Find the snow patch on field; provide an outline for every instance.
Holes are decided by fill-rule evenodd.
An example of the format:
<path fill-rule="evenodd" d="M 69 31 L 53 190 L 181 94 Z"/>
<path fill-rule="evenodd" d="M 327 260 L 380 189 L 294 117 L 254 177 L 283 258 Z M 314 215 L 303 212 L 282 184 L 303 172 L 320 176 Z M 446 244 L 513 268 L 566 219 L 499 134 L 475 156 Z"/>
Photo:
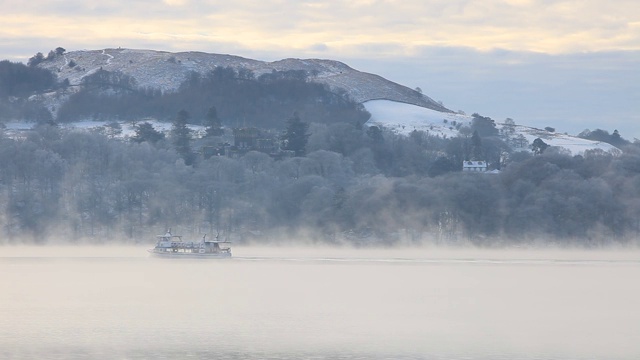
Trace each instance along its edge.
<path fill-rule="evenodd" d="M 368 126 L 376 125 L 393 131 L 399 134 L 407 135 L 415 130 L 423 131 L 431 135 L 443 137 L 454 137 L 458 135 L 457 126 L 469 126 L 471 122 L 471 117 L 454 113 L 442 112 L 410 104 L 397 102 L 388 100 L 373 100 L 362 103 L 371 115 L 371 117 L 367 123 Z"/>
<path fill-rule="evenodd" d="M 431 135 L 446 138 L 455 137 L 459 135 L 457 128 L 464 126 L 470 126 L 472 117 L 455 113 L 442 112 L 410 104 L 386 100 L 373 100 L 362 103 L 371 116 L 366 126 L 379 126 L 399 134 L 409 135 L 414 130 L 423 131 Z M 589 140 L 569 135 L 516 124 L 514 136 L 523 135 L 530 144 L 537 138 L 542 139 L 548 145 L 562 148 L 568 151 L 573 155 L 583 154 L 586 150 L 600 149 L 604 151 L 616 154 L 620 152 L 619 149 L 607 143 Z M 498 129 L 502 128 L 504 124 L 496 123 Z"/>

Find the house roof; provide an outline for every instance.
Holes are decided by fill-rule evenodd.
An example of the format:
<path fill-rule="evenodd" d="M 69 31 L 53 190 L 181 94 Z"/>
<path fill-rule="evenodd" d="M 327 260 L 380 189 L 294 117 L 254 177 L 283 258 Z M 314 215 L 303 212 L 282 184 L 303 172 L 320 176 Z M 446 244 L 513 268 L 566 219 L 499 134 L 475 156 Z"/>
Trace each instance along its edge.
<path fill-rule="evenodd" d="M 463 167 L 486 167 L 487 165 L 485 161 L 475 161 L 465 160 L 463 163 Z"/>

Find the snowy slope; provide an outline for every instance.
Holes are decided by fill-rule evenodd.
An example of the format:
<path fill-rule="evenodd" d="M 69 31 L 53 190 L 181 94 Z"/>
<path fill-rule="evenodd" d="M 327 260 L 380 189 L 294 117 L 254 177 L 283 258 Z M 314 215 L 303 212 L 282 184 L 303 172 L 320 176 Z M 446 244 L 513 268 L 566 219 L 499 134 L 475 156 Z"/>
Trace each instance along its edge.
<path fill-rule="evenodd" d="M 518 125 L 515 128 L 516 134 L 522 134 L 530 144 L 537 138 L 541 139 L 548 145 L 562 148 L 567 150 L 573 155 L 583 154 L 587 150 L 601 149 L 601 150 L 615 154 L 620 154 L 621 150 L 610 144 L 603 142 L 589 140 L 561 133 L 549 132 L 543 129 L 540 129 Z"/>
<path fill-rule="evenodd" d="M 118 71 L 133 77 L 139 87 L 159 89 L 163 91 L 172 91 L 177 89 L 188 77 L 191 72 L 205 74 L 218 67 L 244 68 L 251 71 L 257 76 L 274 71 L 287 71 L 304 70 L 308 75 L 310 81 L 326 84 L 335 91 L 344 91 L 355 101 L 360 103 L 368 100 L 385 99 L 409 103 L 442 111 L 450 111 L 431 98 L 405 86 L 393 82 L 376 75 L 358 71 L 339 61 L 319 59 L 285 59 L 273 62 L 267 62 L 230 55 L 198 52 L 182 52 L 176 53 L 148 50 L 122 49 L 106 49 L 102 50 L 91 50 L 73 51 L 44 61 L 37 66 L 53 71 L 60 81 L 68 79 L 71 85 L 80 85 L 83 78 L 101 69 L 108 71 Z M 54 98 L 64 102 L 64 94 L 58 94 Z M 52 103 L 49 108 L 59 108 L 59 104 Z"/>
<path fill-rule="evenodd" d="M 454 137 L 458 135 L 457 126 L 470 126 L 472 116 L 441 112 L 409 104 L 386 100 L 373 100 L 362 103 L 371 114 L 371 119 L 367 122 L 368 126 L 377 125 L 401 134 L 408 134 L 414 130 L 423 131 L 431 135 L 443 137 Z M 583 154 L 585 150 L 598 149 L 617 154 L 621 151 L 610 144 L 588 140 L 564 134 L 551 132 L 544 130 L 520 125 L 516 125 L 515 130 L 515 136 L 522 134 L 530 144 L 537 138 L 541 138 L 547 145 L 560 147 L 567 150 L 574 155 Z M 497 123 L 497 129 L 501 128 L 502 124 Z"/>
<path fill-rule="evenodd" d="M 454 113 L 442 112 L 417 106 L 411 104 L 403 103 L 387 100 L 373 100 L 362 103 L 366 109 L 372 116 L 366 124 L 370 126 L 375 125 L 384 127 L 397 133 L 407 135 L 414 130 L 423 131 L 431 135 L 443 137 L 454 137 L 458 135 L 457 124 L 469 126 L 471 122 L 471 117 Z"/>

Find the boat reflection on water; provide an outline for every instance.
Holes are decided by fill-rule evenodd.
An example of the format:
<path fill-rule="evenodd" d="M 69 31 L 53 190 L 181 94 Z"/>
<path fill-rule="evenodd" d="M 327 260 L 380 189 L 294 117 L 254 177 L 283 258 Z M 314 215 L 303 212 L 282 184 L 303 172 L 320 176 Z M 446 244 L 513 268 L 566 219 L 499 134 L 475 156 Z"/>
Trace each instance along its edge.
<path fill-rule="evenodd" d="M 148 250 L 150 254 L 157 257 L 174 258 L 229 258 L 232 256 L 230 246 L 230 242 L 225 240 L 223 241 L 217 239 L 212 241 L 206 240 L 206 233 L 200 241 L 192 242 L 182 241 L 182 236 L 172 234 L 170 229 L 163 235 L 157 235 L 158 240 L 154 248 Z"/>

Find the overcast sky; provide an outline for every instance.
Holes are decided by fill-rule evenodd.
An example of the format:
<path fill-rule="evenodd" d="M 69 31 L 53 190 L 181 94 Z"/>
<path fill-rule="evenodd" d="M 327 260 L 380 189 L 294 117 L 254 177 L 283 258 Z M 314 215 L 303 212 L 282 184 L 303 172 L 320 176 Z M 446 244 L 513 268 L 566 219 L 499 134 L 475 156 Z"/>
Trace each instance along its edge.
<path fill-rule="evenodd" d="M 102 0 L 0 0 L 0 59 L 25 62 L 37 52 L 45 53 L 61 45 L 66 51 L 123 47 L 173 51 L 197 51 L 231 54 L 260 60 L 271 61 L 289 57 L 339 60 L 359 70 L 376 74 L 412 88 L 420 87 L 424 93 L 451 109 L 489 116 L 500 122 L 508 116 L 520 124 L 540 127 L 552 126 L 561 132 L 576 134 L 585 129 L 619 130 L 622 136 L 630 140 L 640 137 L 640 7 L 637 0 L 575 0 L 571 1 L 533 0 L 356 0 L 349 1 L 277 0 L 196 1 L 192 0 Z"/>

